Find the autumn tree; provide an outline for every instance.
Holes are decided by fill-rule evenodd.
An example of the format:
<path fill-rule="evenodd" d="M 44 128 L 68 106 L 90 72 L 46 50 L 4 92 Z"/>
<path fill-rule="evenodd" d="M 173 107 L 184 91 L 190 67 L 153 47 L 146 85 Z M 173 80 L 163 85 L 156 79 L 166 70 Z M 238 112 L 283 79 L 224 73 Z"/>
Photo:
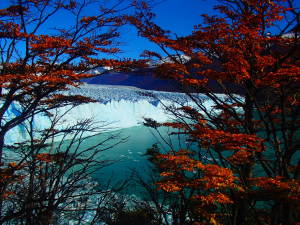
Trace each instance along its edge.
<path fill-rule="evenodd" d="M 163 29 L 153 22 L 154 14 L 143 4 L 138 7 L 139 12 L 137 16 L 128 18 L 137 28 L 140 34 L 158 45 L 169 60 L 163 61 L 164 55 L 146 50 L 143 55 L 152 58 L 158 58 L 161 63 L 155 68 L 155 76 L 176 80 L 191 99 L 192 105 L 168 108 L 177 118 L 175 122 L 159 124 L 154 121 L 147 121 L 147 125 L 158 129 L 161 125 L 180 129 L 175 135 L 189 135 L 188 141 L 194 142 L 200 147 L 196 150 L 192 149 L 171 150 L 166 153 L 156 154 L 156 163 L 160 170 L 161 179 L 157 182 L 158 188 L 189 200 L 191 207 L 183 220 L 175 224 L 201 224 L 295 224 L 300 221 L 299 204 L 300 161 L 299 156 L 299 108 L 299 77 L 300 69 L 299 10 L 296 6 L 296 1 L 288 0 L 269 1 L 265 0 L 222 0 L 215 8 L 218 13 L 213 16 L 203 15 L 204 23 L 196 26 L 191 35 L 179 37 Z M 189 58 L 188 62 L 181 57 Z M 209 101 L 204 100 L 208 97 Z"/>
<path fill-rule="evenodd" d="M 1 121 L 0 142 L 0 153 L 1 159 L 6 134 L 10 129 L 23 122 L 34 113 L 38 113 L 47 108 L 55 108 L 72 103 L 76 104 L 89 101 L 85 98 L 77 96 L 65 96 L 57 92 L 65 90 L 70 86 L 77 86 L 81 79 L 92 76 L 87 72 L 96 67 L 108 67 L 116 69 L 128 68 L 137 63 L 127 60 L 120 60 L 108 59 L 107 54 L 119 53 L 119 49 L 115 41 L 119 35 L 118 28 L 124 24 L 123 16 L 127 8 L 118 0 L 110 9 L 96 3 L 96 1 L 63 1 L 19 0 L 0 11 L 0 21 L 1 31 L 0 35 L 1 63 L 1 102 L 0 117 Z M 52 18 L 63 12 L 70 17 L 70 24 L 57 25 L 49 31 L 53 23 Z M 17 116 L 9 119 L 6 113 L 14 103 L 19 111 Z M 86 7 L 99 7 L 98 12 L 94 15 L 86 15 Z"/>
<path fill-rule="evenodd" d="M 57 131 L 58 128 L 50 127 L 44 131 L 38 131 L 32 126 L 35 115 L 42 115 L 54 119 L 53 114 L 54 110 L 68 105 L 72 106 L 93 101 L 88 98 L 81 96 L 68 95 L 66 91 L 71 87 L 77 87 L 83 78 L 92 77 L 89 71 L 97 67 L 105 67 L 117 70 L 124 70 L 144 64 L 140 61 L 116 60 L 112 56 L 120 51 L 118 45 L 119 29 L 125 22 L 124 17 L 132 3 L 120 0 L 112 2 L 106 6 L 98 1 L 28 0 L 17 0 L 4 3 L 5 8 L 0 9 L 0 80 L 0 180 L 0 222 L 4 223 L 19 218 L 19 223 L 36 224 L 40 223 L 45 224 L 45 220 L 41 219 L 45 213 L 50 213 L 45 218 L 50 221 L 61 202 L 73 195 L 75 191 L 84 186 L 75 182 L 88 176 L 87 167 L 95 164 L 94 154 L 81 158 L 82 152 L 64 152 L 58 147 L 54 153 L 47 153 L 49 141 L 60 133 L 60 138 L 65 137 L 64 132 L 72 138 L 82 138 L 82 131 L 89 131 L 89 123 L 80 122 L 68 128 Z M 10 146 L 4 146 L 7 144 L 5 140 L 7 133 L 20 124 L 27 129 L 28 143 L 14 143 Z M 84 166 L 84 170 L 73 178 L 73 185 L 66 187 L 65 180 L 69 170 L 77 165 Z M 23 150 L 23 155 L 13 161 L 7 159 L 3 153 L 9 153 L 14 149 Z M 57 17 L 62 15 L 67 16 L 69 20 L 56 25 Z M 55 194 L 59 192 L 63 194 L 66 190 L 68 194 L 64 197 L 60 196 L 60 201 Z M 47 206 L 43 205 L 43 197 L 47 202 Z M 9 113 L 14 110 L 14 117 Z M 76 141 L 72 139 L 73 146 Z M 95 153 L 99 151 L 95 147 Z M 31 191 L 37 191 L 34 195 Z M 65 157 L 63 162 L 61 157 Z"/>

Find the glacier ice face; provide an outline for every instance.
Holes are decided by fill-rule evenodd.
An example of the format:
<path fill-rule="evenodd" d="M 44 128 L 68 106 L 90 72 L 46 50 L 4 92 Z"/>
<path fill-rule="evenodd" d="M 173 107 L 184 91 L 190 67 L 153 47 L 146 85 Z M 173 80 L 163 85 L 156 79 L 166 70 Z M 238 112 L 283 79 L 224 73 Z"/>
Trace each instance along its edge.
<path fill-rule="evenodd" d="M 72 88 L 63 94 L 74 95 L 83 95 L 92 98 L 98 102 L 94 103 L 89 103 L 77 106 L 71 110 L 69 106 L 58 109 L 58 114 L 65 114 L 58 128 L 63 128 L 74 124 L 78 121 L 85 119 L 92 119 L 100 124 L 105 124 L 105 129 L 121 129 L 139 125 L 143 122 L 143 118 L 151 118 L 159 122 L 169 121 L 173 119 L 172 115 L 166 112 L 164 106 L 171 106 L 175 101 L 177 105 L 187 105 L 192 104 L 184 93 L 179 93 L 152 91 L 147 91 L 132 87 L 116 86 L 90 85 L 81 85 L 80 88 Z M 5 137 L 5 143 L 8 144 L 24 141 L 27 137 L 26 132 L 26 123 L 10 130 Z M 34 123 L 34 129 L 44 129 L 49 127 L 51 122 L 49 118 L 41 114 L 35 116 Z M 12 118 L 19 113 L 16 105 L 12 105 L 6 114 L 6 117 Z M 214 104 L 203 95 L 201 97 L 207 106 L 210 107 Z"/>

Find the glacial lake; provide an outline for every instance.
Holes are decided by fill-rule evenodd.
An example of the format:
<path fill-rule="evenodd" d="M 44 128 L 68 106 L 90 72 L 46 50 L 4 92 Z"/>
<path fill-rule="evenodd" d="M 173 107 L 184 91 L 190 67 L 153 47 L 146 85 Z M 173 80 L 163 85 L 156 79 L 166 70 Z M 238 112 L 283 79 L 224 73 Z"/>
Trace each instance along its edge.
<path fill-rule="evenodd" d="M 99 184 L 105 184 L 111 180 L 111 185 L 113 186 L 121 181 L 130 179 L 133 170 L 135 170 L 141 175 L 146 177 L 150 170 L 150 165 L 145 154 L 148 148 L 151 148 L 153 144 L 157 144 L 160 149 L 165 152 L 171 148 L 164 142 L 161 137 L 165 138 L 172 143 L 172 148 L 175 149 L 186 148 L 189 144 L 184 137 L 178 138 L 178 135 L 167 135 L 170 133 L 175 131 L 168 128 L 159 128 L 161 135 L 160 137 L 154 129 L 143 126 L 136 126 L 134 127 L 126 128 L 116 131 L 108 132 L 92 137 L 86 144 L 87 146 L 91 146 L 104 139 L 110 136 L 110 135 L 119 134 L 121 138 L 127 137 L 126 142 L 117 145 L 101 153 L 101 159 L 106 160 L 115 160 L 112 164 L 96 171 L 92 176 Z M 139 195 L 136 192 L 135 187 L 131 185 L 128 189 L 121 192 L 128 194 L 134 194 Z"/>

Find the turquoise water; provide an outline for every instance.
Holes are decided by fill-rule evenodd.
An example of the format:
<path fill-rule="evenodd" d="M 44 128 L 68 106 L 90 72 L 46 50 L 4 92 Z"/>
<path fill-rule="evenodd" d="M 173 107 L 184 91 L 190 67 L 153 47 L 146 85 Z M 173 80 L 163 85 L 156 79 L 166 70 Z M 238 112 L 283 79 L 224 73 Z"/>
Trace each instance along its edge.
<path fill-rule="evenodd" d="M 184 137 L 178 138 L 178 135 L 168 135 L 172 131 L 168 128 L 160 128 L 161 137 L 153 129 L 142 126 L 136 126 L 116 131 L 104 133 L 91 138 L 85 145 L 90 146 L 112 135 L 118 134 L 119 138 L 127 138 L 125 142 L 117 145 L 101 153 L 100 157 L 104 160 L 113 160 L 114 162 L 110 165 L 98 170 L 92 175 L 95 180 L 104 185 L 111 180 L 110 186 L 116 186 L 116 183 L 131 179 L 133 169 L 143 176 L 145 176 L 149 173 L 150 165 L 145 154 L 148 148 L 151 148 L 155 142 L 162 151 L 168 151 L 170 148 L 175 149 L 185 148 L 190 144 L 186 142 Z M 119 139 L 117 139 L 110 142 L 110 144 L 114 144 Z M 134 192 L 132 185 L 129 192 Z M 173 143 L 170 146 L 166 143 Z M 167 142 L 163 141 L 162 136 Z"/>

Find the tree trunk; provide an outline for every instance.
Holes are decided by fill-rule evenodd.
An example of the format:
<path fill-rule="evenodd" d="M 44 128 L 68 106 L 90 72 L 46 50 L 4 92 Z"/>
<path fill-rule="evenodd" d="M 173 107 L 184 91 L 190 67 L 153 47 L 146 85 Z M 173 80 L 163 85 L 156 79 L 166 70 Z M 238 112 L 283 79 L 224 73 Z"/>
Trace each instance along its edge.
<path fill-rule="evenodd" d="M 234 211 L 233 225 L 239 225 L 246 224 L 246 223 L 245 219 L 247 218 L 248 206 L 247 200 L 241 199 L 240 198 L 236 204 Z"/>
<path fill-rule="evenodd" d="M 1 130 L 0 135 L 0 165 L 2 162 L 3 151 L 4 145 L 4 140 L 5 132 L 4 134 Z"/>

